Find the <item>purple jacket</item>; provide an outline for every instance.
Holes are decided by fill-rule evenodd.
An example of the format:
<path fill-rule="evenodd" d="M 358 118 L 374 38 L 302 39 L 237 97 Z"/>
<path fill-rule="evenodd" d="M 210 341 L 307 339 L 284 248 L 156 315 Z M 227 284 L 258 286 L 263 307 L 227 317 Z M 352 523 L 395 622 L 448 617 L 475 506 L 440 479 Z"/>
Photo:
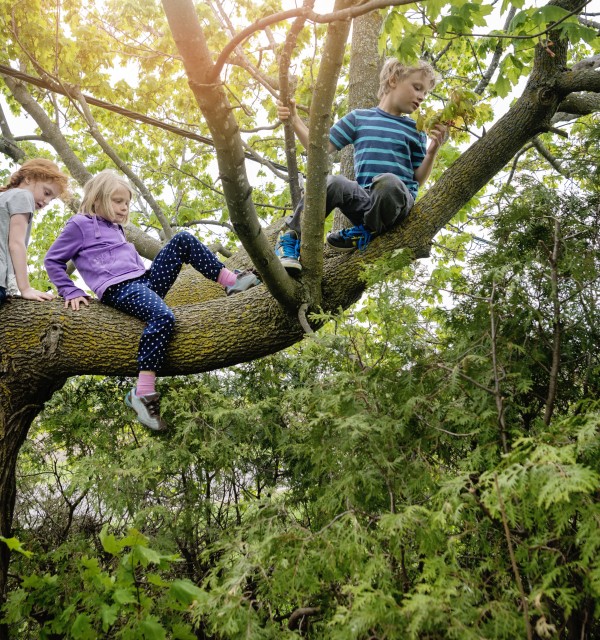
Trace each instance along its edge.
<path fill-rule="evenodd" d="M 57 288 L 59 295 L 66 300 L 88 295 L 74 284 L 67 274 L 67 261 L 72 260 L 86 284 L 100 299 L 109 286 L 141 276 L 147 270 L 133 245 L 127 242 L 121 225 L 112 223 L 97 215 L 76 214 L 68 222 L 45 256 L 44 263 L 50 279 Z"/>

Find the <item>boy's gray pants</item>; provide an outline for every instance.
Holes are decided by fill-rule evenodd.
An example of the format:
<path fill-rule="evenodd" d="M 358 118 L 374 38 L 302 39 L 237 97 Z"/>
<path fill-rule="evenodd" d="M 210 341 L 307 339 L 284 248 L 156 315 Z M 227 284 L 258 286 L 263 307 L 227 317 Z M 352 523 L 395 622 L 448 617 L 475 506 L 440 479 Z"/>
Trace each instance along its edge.
<path fill-rule="evenodd" d="M 402 180 L 392 173 L 384 173 L 375 176 L 370 187 L 366 189 L 360 186 L 356 182 L 339 175 L 328 175 L 326 205 L 326 216 L 337 207 L 356 226 L 363 225 L 373 232 L 380 233 L 398 224 L 408 215 L 414 204 L 414 198 Z M 304 201 L 301 199 L 294 214 L 288 222 L 288 227 L 300 234 L 300 224 Z"/>

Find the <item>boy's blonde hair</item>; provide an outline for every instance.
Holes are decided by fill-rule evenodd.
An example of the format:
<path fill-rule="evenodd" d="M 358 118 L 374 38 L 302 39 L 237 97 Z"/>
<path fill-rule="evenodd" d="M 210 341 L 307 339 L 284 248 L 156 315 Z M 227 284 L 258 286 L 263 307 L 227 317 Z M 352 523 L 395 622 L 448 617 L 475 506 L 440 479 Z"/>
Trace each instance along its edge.
<path fill-rule="evenodd" d="M 380 74 L 380 84 L 378 92 L 378 99 L 380 100 L 391 90 L 390 81 L 393 79 L 399 81 L 414 73 L 421 73 L 429 83 L 429 90 L 433 89 L 437 83 L 438 79 L 438 75 L 430 64 L 422 60 L 419 61 L 417 65 L 411 66 L 402 63 L 395 58 L 388 58 L 384 64 Z"/>
<path fill-rule="evenodd" d="M 69 179 L 67 175 L 63 173 L 55 163 L 49 160 L 42 158 L 32 158 L 21 165 L 19 169 L 11 175 L 9 182 L 5 185 L 0 187 L 0 193 L 14 188 L 18 188 L 24 180 L 29 179 L 34 181 L 42 181 L 55 183 L 59 188 L 58 196 L 63 196 L 63 200 L 68 197 L 68 183 Z"/>
<path fill-rule="evenodd" d="M 131 199 L 135 195 L 129 182 L 114 171 L 109 169 L 105 169 L 89 180 L 84 186 L 83 198 L 79 208 L 79 213 L 99 215 L 111 222 L 117 222 L 116 217 L 113 211 L 111 198 L 113 194 L 119 187 L 123 187 L 130 192 Z M 97 212 L 99 208 L 102 213 Z"/>

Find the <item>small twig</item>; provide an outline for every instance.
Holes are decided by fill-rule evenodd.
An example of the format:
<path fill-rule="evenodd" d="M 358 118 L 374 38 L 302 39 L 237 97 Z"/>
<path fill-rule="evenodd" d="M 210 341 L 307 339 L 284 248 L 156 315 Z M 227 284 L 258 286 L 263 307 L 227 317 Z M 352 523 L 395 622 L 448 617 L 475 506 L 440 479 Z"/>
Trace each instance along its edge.
<path fill-rule="evenodd" d="M 508 454 L 508 444 L 506 432 L 505 412 L 504 399 L 502 395 L 500 384 L 499 369 L 497 358 L 497 325 L 494 302 L 494 298 L 496 290 L 496 283 L 494 279 L 492 286 L 492 292 L 489 301 L 490 313 L 492 362 L 494 378 L 494 394 L 498 415 L 498 424 L 500 431 L 503 452 Z"/>
<path fill-rule="evenodd" d="M 293 630 L 301 627 L 303 622 L 304 618 L 320 613 L 320 607 L 303 607 L 295 610 L 290 616 L 288 623 L 288 629 Z"/>
<path fill-rule="evenodd" d="M 303 303 L 298 310 L 298 319 L 305 333 L 306 334 L 311 336 L 315 333 L 311 327 L 308 321 L 306 313 L 309 307 L 308 303 Z"/>

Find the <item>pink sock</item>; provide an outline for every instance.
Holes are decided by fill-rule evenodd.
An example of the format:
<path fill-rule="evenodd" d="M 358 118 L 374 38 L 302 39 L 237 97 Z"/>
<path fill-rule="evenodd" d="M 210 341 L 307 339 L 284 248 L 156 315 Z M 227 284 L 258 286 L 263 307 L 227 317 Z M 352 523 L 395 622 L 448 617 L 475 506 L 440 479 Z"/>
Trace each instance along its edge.
<path fill-rule="evenodd" d="M 136 388 L 136 396 L 143 396 L 151 394 L 155 392 L 155 380 L 156 374 L 153 372 L 141 372 L 140 371 Z"/>
<path fill-rule="evenodd" d="M 231 286 L 235 284 L 237 280 L 237 274 L 231 271 L 224 267 L 223 267 L 218 276 L 217 281 L 220 284 L 224 287 Z"/>

